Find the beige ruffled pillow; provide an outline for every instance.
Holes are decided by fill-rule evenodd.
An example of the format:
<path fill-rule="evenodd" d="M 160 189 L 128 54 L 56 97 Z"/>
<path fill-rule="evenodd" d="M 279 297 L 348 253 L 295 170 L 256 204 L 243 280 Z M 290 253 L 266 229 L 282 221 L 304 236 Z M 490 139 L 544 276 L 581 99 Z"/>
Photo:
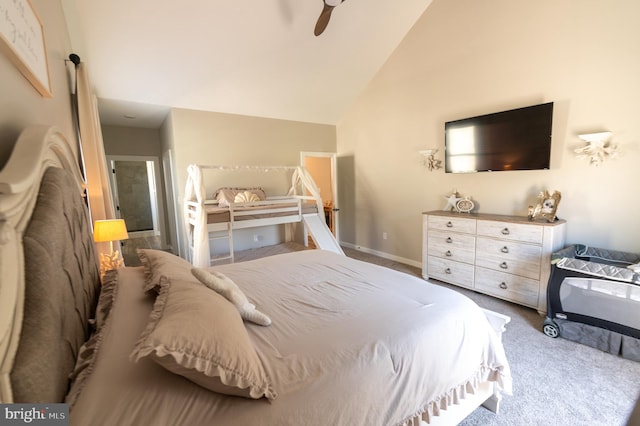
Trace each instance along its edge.
<path fill-rule="evenodd" d="M 163 275 L 170 280 L 177 279 L 190 280 L 192 277 L 190 270 L 193 266 L 187 261 L 180 257 L 165 251 L 149 249 L 137 249 L 138 256 L 144 268 L 145 282 L 144 290 L 148 291 L 152 290 L 159 291 L 160 279 Z"/>
<path fill-rule="evenodd" d="M 148 357 L 169 371 L 182 376 L 205 388 L 218 393 L 255 399 L 266 398 L 272 401 L 277 396 L 250 339 L 240 315 L 234 306 L 221 295 L 207 288 L 193 277 L 189 280 L 176 279 L 172 281 L 163 276 L 160 281 L 160 290 L 148 323 L 130 357 L 135 362 L 144 357 Z"/>

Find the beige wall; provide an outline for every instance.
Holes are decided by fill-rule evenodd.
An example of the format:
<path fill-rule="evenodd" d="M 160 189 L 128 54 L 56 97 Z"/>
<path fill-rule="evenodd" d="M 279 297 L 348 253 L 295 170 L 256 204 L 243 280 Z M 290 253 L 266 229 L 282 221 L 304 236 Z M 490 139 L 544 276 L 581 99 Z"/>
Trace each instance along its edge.
<path fill-rule="evenodd" d="M 106 155 L 121 155 L 150 156 L 161 157 L 161 152 L 160 129 L 154 129 L 103 125 L 101 129 L 105 148 Z"/>
<path fill-rule="evenodd" d="M 4 166 L 13 148 L 15 141 L 22 130 L 31 124 L 57 125 L 68 138 L 75 149 L 76 143 L 71 110 L 69 76 L 74 66 L 65 64 L 65 60 L 71 52 L 63 11 L 58 0 L 31 0 L 43 26 L 53 98 L 43 98 L 5 55 L 0 52 L 0 167 Z"/>
<path fill-rule="evenodd" d="M 211 112 L 180 109 L 173 108 L 161 131 L 164 150 L 172 147 L 175 167 L 175 204 L 182 206 L 187 174 L 187 166 L 193 163 L 203 165 L 249 165 L 272 166 L 295 166 L 300 164 L 300 151 L 320 151 L 335 152 L 336 146 L 335 126 Z M 221 186 L 264 186 L 268 195 L 282 195 L 283 193 L 270 194 L 277 183 L 265 184 L 266 180 L 282 182 L 287 186 L 290 182 L 282 180 L 283 176 L 279 176 L 268 173 L 238 173 L 234 175 L 228 173 L 204 172 L 204 177 L 209 194 Z M 184 239 L 180 238 L 184 254 Z M 177 230 L 182 235 L 182 229 Z"/>
<path fill-rule="evenodd" d="M 640 179 L 640 121 L 637 114 L 640 95 L 640 58 L 638 52 L 640 2 L 629 0 L 606 2 L 598 0 L 535 1 L 513 0 L 435 0 L 337 127 L 340 178 L 341 240 L 419 263 L 421 248 L 421 212 L 445 207 L 444 196 L 456 190 L 475 199 L 479 212 L 525 215 L 539 192 L 547 188 L 563 192 L 557 215 L 568 221 L 567 241 L 640 253 L 640 222 L 637 218 L 640 202 L 634 187 Z M 437 158 L 444 159 L 444 121 L 551 101 L 555 104 L 551 170 L 485 173 L 456 175 L 429 171 L 422 165 L 418 150 L 439 147 Z M 614 141 L 620 145 L 620 156 L 596 168 L 572 154 L 575 148 L 583 145 L 576 134 L 608 130 L 614 132 Z M 382 232 L 387 232 L 388 240 L 382 240 Z"/>

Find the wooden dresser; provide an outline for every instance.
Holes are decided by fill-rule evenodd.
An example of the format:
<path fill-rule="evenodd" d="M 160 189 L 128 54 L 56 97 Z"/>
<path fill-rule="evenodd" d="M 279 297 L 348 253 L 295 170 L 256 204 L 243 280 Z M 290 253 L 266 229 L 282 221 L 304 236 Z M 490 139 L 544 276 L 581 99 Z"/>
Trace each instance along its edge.
<path fill-rule="evenodd" d="M 565 247 L 565 220 L 558 220 L 552 223 L 544 221 L 530 221 L 525 217 L 439 211 L 423 212 L 423 247 L 422 272 L 424 278 L 432 278 L 537 309 L 541 314 L 546 313 L 546 292 L 550 271 L 550 257 L 551 253 Z"/>

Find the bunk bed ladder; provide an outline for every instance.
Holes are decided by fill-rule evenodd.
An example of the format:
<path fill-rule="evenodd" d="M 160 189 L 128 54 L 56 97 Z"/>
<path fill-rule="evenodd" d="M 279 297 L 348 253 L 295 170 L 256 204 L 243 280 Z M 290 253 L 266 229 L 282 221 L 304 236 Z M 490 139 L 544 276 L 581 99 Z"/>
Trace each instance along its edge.
<path fill-rule="evenodd" d="M 323 217 L 317 214 L 304 214 L 302 217 L 306 228 L 313 240 L 316 246 L 316 248 L 331 251 L 343 255 L 345 254 L 327 225 Z"/>
<path fill-rule="evenodd" d="M 228 244 L 228 254 L 220 256 L 220 255 L 210 257 L 210 264 L 212 265 L 216 262 L 222 262 L 220 261 L 230 260 L 230 263 L 234 263 L 233 233 L 232 224 L 228 222 L 225 230 L 209 231 L 208 235 L 209 241 L 222 240 L 227 240 Z"/>

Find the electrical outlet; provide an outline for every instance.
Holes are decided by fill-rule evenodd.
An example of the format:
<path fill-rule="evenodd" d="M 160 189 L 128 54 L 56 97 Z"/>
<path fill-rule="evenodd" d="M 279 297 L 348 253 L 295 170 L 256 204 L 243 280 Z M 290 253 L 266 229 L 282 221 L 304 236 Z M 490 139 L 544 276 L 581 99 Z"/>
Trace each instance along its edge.
<path fill-rule="evenodd" d="M 387 232 L 383 232 L 382 235 L 383 240 L 387 240 L 388 234 L 387 236 Z"/>

